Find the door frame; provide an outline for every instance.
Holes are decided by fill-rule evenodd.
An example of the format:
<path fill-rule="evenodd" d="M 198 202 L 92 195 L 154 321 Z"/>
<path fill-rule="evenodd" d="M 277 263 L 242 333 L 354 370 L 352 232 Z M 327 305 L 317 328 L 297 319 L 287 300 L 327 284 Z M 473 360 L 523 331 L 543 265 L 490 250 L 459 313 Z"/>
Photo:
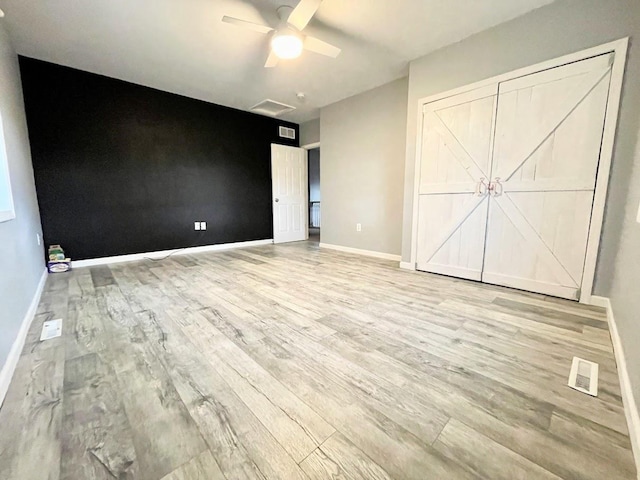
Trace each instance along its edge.
<path fill-rule="evenodd" d="M 422 152 L 424 108 L 426 104 L 495 84 L 558 67 L 608 53 L 615 53 L 611 76 L 601 148 L 592 212 L 587 244 L 586 256 L 580 291 L 580 303 L 591 303 L 596 264 L 601 237 L 608 184 L 621 98 L 623 79 L 626 64 L 629 36 L 618 40 L 519 69 L 454 89 L 419 99 L 418 103 L 414 189 L 412 206 L 411 255 L 410 270 L 416 270 L 419 191 Z"/>
<path fill-rule="evenodd" d="M 312 143 L 300 146 L 300 148 L 302 148 L 308 151 L 316 148 L 320 148 L 321 144 L 320 142 L 316 142 Z"/>
<path fill-rule="evenodd" d="M 307 151 L 307 168 L 308 166 L 308 153 L 309 151 L 317 148 L 321 148 L 321 143 L 319 140 L 318 142 L 308 143 L 310 144 L 301 145 L 301 147 Z M 311 219 L 308 212 L 307 227 L 307 239 L 309 238 L 308 231 Z M 309 193 L 308 191 L 307 202 L 307 211 L 310 212 L 310 206 Z M 309 175 L 307 169 L 307 183 L 309 183 Z M 322 229 L 320 229 L 320 240 L 322 233 Z M 322 182 L 320 180 L 320 187 L 322 186 Z"/>

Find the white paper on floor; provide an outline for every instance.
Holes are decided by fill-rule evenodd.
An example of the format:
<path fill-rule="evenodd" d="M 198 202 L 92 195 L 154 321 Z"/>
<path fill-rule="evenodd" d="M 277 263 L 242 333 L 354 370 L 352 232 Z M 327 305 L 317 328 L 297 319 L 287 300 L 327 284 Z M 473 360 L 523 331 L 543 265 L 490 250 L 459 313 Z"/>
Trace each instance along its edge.
<path fill-rule="evenodd" d="M 42 341 L 47 340 L 61 336 L 62 323 L 62 319 L 57 319 L 44 322 L 40 339 Z"/>

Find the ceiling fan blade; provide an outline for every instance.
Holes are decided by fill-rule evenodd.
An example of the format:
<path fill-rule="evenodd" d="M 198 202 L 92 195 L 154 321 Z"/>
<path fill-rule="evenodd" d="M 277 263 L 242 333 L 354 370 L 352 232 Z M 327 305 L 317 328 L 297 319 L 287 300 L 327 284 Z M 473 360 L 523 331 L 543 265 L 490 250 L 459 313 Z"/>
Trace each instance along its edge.
<path fill-rule="evenodd" d="M 246 28 L 265 34 L 269 33 L 275 29 L 268 26 L 247 21 L 232 17 L 227 16 L 223 16 L 222 20 L 223 22 Z"/>
<path fill-rule="evenodd" d="M 278 64 L 279 60 L 279 59 L 273 50 L 270 50 L 270 52 L 266 62 L 264 66 L 266 68 L 270 68 L 274 67 Z"/>
<path fill-rule="evenodd" d="M 341 53 L 341 49 L 319 39 L 310 36 L 306 36 L 304 42 L 304 49 L 323 55 L 335 58 Z"/>
<path fill-rule="evenodd" d="M 322 0 L 301 0 L 291 13 L 287 21 L 291 25 L 301 31 L 305 28 L 320 6 Z"/>

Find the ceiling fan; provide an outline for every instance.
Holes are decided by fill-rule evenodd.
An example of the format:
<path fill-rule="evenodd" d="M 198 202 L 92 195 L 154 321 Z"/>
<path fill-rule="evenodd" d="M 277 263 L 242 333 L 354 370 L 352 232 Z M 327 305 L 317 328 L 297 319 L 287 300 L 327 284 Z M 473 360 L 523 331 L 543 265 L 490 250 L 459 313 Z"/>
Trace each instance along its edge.
<path fill-rule="evenodd" d="M 261 33 L 270 35 L 270 52 L 265 64 L 266 68 L 275 67 L 280 59 L 293 59 L 300 56 L 303 49 L 334 58 L 340 54 L 341 49 L 314 37 L 302 33 L 320 6 L 322 0 L 301 0 L 295 8 L 285 5 L 278 8 L 279 24 L 276 28 L 228 16 L 222 18 L 223 22 L 247 28 Z"/>

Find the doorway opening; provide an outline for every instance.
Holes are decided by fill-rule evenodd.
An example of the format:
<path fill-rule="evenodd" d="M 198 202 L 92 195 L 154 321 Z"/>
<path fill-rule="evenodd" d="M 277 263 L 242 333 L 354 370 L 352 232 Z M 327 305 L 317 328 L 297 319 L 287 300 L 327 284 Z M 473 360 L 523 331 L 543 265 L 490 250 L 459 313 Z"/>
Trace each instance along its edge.
<path fill-rule="evenodd" d="M 309 213 L 308 217 L 309 221 L 308 229 L 309 233 L 309 241 L 320 243 L 321 215 L 321 205 L 320 182 L 320 147 L 308 149 L 308 178 L 309 200 Z"/>

